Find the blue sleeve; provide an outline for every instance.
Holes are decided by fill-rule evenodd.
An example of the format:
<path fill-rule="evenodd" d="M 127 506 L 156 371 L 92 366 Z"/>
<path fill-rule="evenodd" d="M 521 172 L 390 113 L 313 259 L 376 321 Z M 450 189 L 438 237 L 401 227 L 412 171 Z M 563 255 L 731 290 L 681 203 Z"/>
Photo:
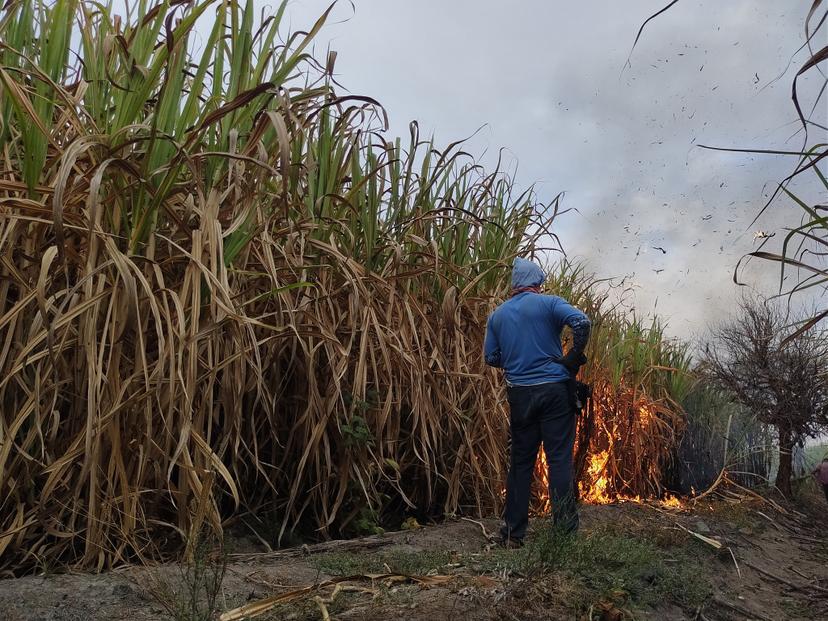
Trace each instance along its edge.
<path fill-rule="evenodd" d="M 582 353 L 586 347 L 590 334 L 591 328 L 591 323 L 586 314 L 571 305 L 563 299 L 558 298 L 554 301 L 552 309 L 553 316 L 553 320 L 560 330 L 565 325 L 570 327 L 573 334 L 573 349 L 575 352 Z"/>
<path fill-rule="evenodd" d="M 502 360 L 500 346 L 495 332 L 492 325 L 492 317 L 490 316 L 488 320 L 484 344 L 484 358 L 487 365 L 498 368 L 502 367 Z"/>

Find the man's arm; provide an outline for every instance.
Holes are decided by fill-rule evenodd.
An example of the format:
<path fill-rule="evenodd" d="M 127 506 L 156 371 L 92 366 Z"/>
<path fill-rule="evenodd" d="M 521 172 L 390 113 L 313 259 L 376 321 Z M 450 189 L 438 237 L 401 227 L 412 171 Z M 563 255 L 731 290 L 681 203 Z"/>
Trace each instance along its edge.
<path fill-rule="evenodd" d="M 501 369 L 502 363 L 501 351 L 496 334 L 492 326 L 491 316 L 487 322 L 487 326 L 484 344 L 484 358 L 487 365 Z"/>
<path fill-rule="evenodd" d="M 553 309 L 555 319 L 559 326 L 569 326 L 573 336 L 573 345 L 571 350 L 561 359 L 561 363 L 574 375 L 586 361 L 584 353 L 591 331 L 591 323 L 587 315 L 564 300 L 558 299 Z"/>
<path fill-rule="evenodd" d="M 588 342 L 591 331 L 591 323 L 588 317 L 580 311 L 578 311 L 579 315 L 573 316 L 565 322 L 571 328 L 573 336 L 573 350 L 579 353 L 583 353 Z"/>

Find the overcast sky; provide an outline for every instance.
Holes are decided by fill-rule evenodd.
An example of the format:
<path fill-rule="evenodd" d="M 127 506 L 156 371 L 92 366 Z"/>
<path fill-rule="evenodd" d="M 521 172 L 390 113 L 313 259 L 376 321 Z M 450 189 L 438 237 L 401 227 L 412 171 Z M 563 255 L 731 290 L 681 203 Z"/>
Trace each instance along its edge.
<path fill-rule="evenodd" d="M 424 135 L 433 135 L 443 145 L 483 128 L 468 148 L 490 163 L 501 146 L 518 166 L 517 181 L 523 186 L 535 183 L 541 199 L 548 202 L 560 191 L 566 192 L 564 207 L 574 210 L 558 219 L 556 229 L 569 256 L 583 258 L 598 276 L 622 279 L 632 288 L 626 297 L 642 314 L 657 308 L 674 335 L 693 336 L 732 307 L 738 289 L 731 281 L 738 258 L 759 246 L 753 233 L 799 222 L 799 211 L 788 202 L 779 201 L 766 218 L 751 224 L 775 184 L 791 171 L 794 161 L 780 157 L 718 153 L 697 148 L 697 144 L 798 150 L 802 145 L 790 96 L 791 81 L 804 56 L 790 58 L 804 40 L 803 20 L 812 0 L 683 0 L 648 26 L 626 69 L 622 73 L 635 34 L 644 19 L 667 3 L 663 0 L 560 2 L 533 0 L 507 3 L 488 0 L 355 0 L 355 7 L 342 1 L 317 41 L 318 53 L 328 44 L 338 52 L 336 71 L 339 82 L 351 92 L 376 97 L 388 111 L 393 134 L 407 136 L 409 120 L 417 119 Z M 328 5 L 327 1 L 293 0 L 288 12 L 292 30 L 309 27 Z M 743 275 L 750 284 L 772 294 L 779 280 L 775 265 L 756 261 Z M 809 177 L 797 187 L 810 200 L 817 199 L 819 186 Z M 813 120 L 828 125 L 828 108 L 822 107 Z"/>

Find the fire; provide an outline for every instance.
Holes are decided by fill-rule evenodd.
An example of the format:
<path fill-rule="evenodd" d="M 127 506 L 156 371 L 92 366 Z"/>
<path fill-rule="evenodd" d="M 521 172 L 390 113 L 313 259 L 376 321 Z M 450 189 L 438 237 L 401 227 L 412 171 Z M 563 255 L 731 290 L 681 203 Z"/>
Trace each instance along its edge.
<path fill-rule="evenodd" d="M 622 498 L 617 495 L 611 493 L 609 479 L 605 471 L 609 456 L 609 451 L 603 451 L 589 456 L 589 462 L 584 480 L 579 483 L 579 493 L 581 501 L 593 504 L 608 504 Z M 539 461 L 536 472 L 540 479 L 541 485 L 539 491 L 541 495 L 541 510 L 545 512 L 549 510 L 551 506 L 548 489 L 548 467 L 545 453 L 542 449 L 539 453 Z"/>
<path fill-rule="evenodd" d="M 683 508 L 683 505 L 679 499 L 675 496 L 668 494 L 660 503 L 663 507 L 668 508 L 675 509 L 679 509 Z"/>
<path fill-rule="evenodd" d="M 580 496 L 585 502 L 589 502 L 595 504 L 607 504 L 615 500 L 610 495 L 608 490 L 609 480 L 605 471 L 607 463 L 609 459 L 609 451 L 604 451 L 589 456 L 589 463 L 586 474 L 586 481 L 579 482 L 579 488 Z"/>
<path fill-rule="evenodd" d="M 640 459 L 640 446 L 638 460 L 630 460 L 628 445 L 632 437 L 651 439 L 658 436 L 665 424 L 663 412 L 659 404 L 624 394 L 608 393 L 602 397 L 600 389 L 593 391 L 593 402 L 590 410 L 579 423 L 578 440 L 584 437 L 590 449 L 577 484 L 579 499 L 587 504 L 608 504 L 616 502 L 651 502 L 665 509 L 680 509 L 684 506 L 677 497 L 669 494 L 660 499 L 655 496 L 660 486 L 656 475 L 646 470 L 653 470 L 652 461 Z M 551 507 L 548 485 L 548 468 L 545 452 L 541 449 L 536 466 L 536 478 L 533 488 L 537 495 L 533 507 L 535 512 L 546 513 Z M 654 490 L 653 496 L 643 497 L 630 493 L 641 489 Z M 584 425 L 591 431 L 583 436 Z M 625 405 L 628 409 L 618 409 L 618 403 Z M 642 444 L 646 446 L 648 441 L 642 439 Z M 625 402 L 625 396 L 632 398 Z"/>
<path fill-rule="evenodd" d="M 584 478 L 578 484 L 580 501 L 590 504 L 610 504 L 614 502 L 627 502 L 642 503 L 643 500 L 640 495 L 631 496 L 612 492 L 610 488 L 610 480 L 607 474 L 606 469 L 610 454 L 607 449 L 589 456 L 589 461 Z M 548 469 L 545 453 L 541 449 L 536 472 L 542 485 L 539 490 L 541 495 L 540 511 L 547 512 L 552 508 L 548 490 Z M 684 505 L 679 498 L 668 493 L 663 499 L 656 501 L 660 506 L 667 509 L 682 509 Z"/>

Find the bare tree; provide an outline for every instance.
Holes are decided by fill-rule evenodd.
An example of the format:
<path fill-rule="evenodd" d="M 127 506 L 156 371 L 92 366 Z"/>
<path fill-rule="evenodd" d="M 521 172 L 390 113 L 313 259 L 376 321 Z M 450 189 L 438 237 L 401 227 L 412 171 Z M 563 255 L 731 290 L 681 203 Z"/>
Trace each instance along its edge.
<path fill-rule="evenodd" d="M 798 335 L 778 305 L 756 297 L 743 299 L 739 305 L 739 314 L 716 329 L 710 342 L 706 344 L 702 367 L 711 380 L 734 395 L 735 399 L 748 408 L 758 420 L 775 428 L 779 442 L 779 466 L 775 485 L 788 498 L 791 494 L 792 454 L 795 444 L 807 436 L 813 436 L 828 427 L 828 340 L 824 334 L 813 331 Z"/>

